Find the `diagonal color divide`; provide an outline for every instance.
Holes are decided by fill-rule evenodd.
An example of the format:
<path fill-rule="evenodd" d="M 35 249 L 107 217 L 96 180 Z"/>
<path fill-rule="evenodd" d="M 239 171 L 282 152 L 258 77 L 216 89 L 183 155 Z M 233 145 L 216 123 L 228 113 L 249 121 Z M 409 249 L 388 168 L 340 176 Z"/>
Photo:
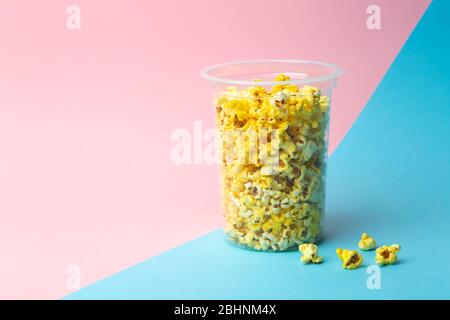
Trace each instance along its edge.
<path fill-rule="evenodd" d="M 271 5 L 263 6 L 259 0 L 241 1 L 237 0 L 219 1 L 198 0 L 177 2 L 177 16 L 170 1 L 132 2 L 113 0 L 76 0 L 81 10 L 81 30 L 66 29 L 67 3 L 51 0 L 35 1 L 0 1 L 0 34 L 4 50 L 0 50 L 0 232 L 0 250 L 3 258 L 0 267 L 0 298 L 56 298 L 70 293 L 68 267 L 79 268 L 82 287 L 213 230 L 222 224 L 219 205 L 216 168 L 212 166 L 175 166 L 170 160 L 172 130 L 179 128 L 192 128 L 193 120 L 203 120 L 205 129 L 213 126 L 213 114 L 207 87 L 197 74 L 204 66 L 231 60 L 266 58 L 310 59 L 328 61 L 341 66 L 345 72 L 336 89 L 332 108 L 331 147 L 335 147 L 356 118 L 428 5 L 428 0 L 355 0 L 332 1 L 283 0 L 277 2 L 278 12 Z M 379 3 L 382 16 L 382 30 L 372 32 L 366 28 L 367 6 Z"/>
<path fill-rule="evenodd" d="M 112 298 L 221 299 L 299 299 L 322 298 L 343 299 L 448 299 L 450 290 L 448 271 L 450 267 L 450 239 L 448 235 L 450 224 L 450 179 L 450 145 L 447 140 L 450 135 L 450 82 L 448 78 L 450 63 L 448 56 L 450 45 L 445 28 L 440 27 L 450 9 L 449 1 L 434 1 L 400 53 L 363 112 L 329 162 L 328 202 L 325 240 L 319 248 L 326 261 L 321 265 L 300 265 L 298 252 L 278 253 L 260 253 L 239 249 L 225 242 L 220 230 L 216 231 L 120 272 L 70 296 L 70 299 Z M 398 243 L 402 246 L 398 265 L 381 268 L 381 289 L 369 290 L 366 285 L 367 276 L 366 267 L 374 263 L 374 252 L 364 252 L 365 267 L 352 271 L 342 270 L 334 251 L 338 247 L 355 248 L 361 232 L 367 232 L 375 237 L 380 245 Z"/>

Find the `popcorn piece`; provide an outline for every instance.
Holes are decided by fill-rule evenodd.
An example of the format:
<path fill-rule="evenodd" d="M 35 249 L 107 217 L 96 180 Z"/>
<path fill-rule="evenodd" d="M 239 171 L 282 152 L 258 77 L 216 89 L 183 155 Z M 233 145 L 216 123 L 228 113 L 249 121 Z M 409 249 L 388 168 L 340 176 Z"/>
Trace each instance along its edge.
<path fill-rule="evenodd" d="M 400 247 L 398 244 L 394 244 L 390 246 L 383 246 L 376 249 L 376 263 L 381 265 L 394 264 L 397 262 L 397 252 L 400 251 Z"/>
<path fill-rule="evenodd" d="M 371 237 L 367 234 L 366 233 L 362 233 L 358 246 L 361 250 L 366 250 L 364 251 L 373 250 L 375 247 L 376 249 L 376 243 L 375 239 Z"/>
<path fill-rule="evenodd" d="M 313 155 L 318 149 L 318 148 L 315 142 L 313 141 L 308 141 L 304 147 L 303 150 L 303 157 L 305 161 L 306 161 L 310 160 Z"/>
<path fill-rule="evenodd" d="M 281 91 L 280 91 L 276 93 L 271 100 L 271 104 L 279 107 L 284 106 L 287 102 L 289 98 L 289 96 L 285 93 Z"/>
<path fill-rule="evenodd" d="M 350 250 L 338 248 L 336 252 L 339 258 L 342 262 L 342 267 L 346 269 L 352 270 L 357 268 L 363 263 L 363 259 L 361 255 L 355 250 Z"/>
<path fill-rule="evenodd" d="M 280 204 L 281 208 L 285 209 L 290 207 L 290 200 L 288 198 L 284 198 L 281 202 Z"/>
<path fill-rule="evenodd" d="M 307 243 L 299 245 L 299 250 L 302 254 L 301 259 L 302 262 L 306 264 L 309 263 L 320 263 L 323 261 L 323 257 L 319 256 L 318 255 L 318 247 L 314 244 L 308 244 Z"/>
<path fill-rule="evenodd" d="M 292 156 L 296 150 L 296 145 L 291 141 L 287 141 L 283 143 L 282 142 L 281 148 L 285 151 L 286 151 L 289 156 Z"/>
<path fill-rule="evenodd" d="M 234 164 L 231 169 L 231 173 L 235 175 L 239 174 L 240 173 L 241 173 L 244 168 L 245 167 L 241 164 L 237 162 L 237 163 Z"/>
<path fill-rule="evenodd" d="M 280 74 L 276 76 L 275 81 L 289 81 L 290 79 L 290 77 L 284 74 Z"/>
<path fill-rule="evenodd" d="M 248 217 L 252 216 L 253 212 L 250 210 L 241 210 L 239 214 L 240 216 L 244 218 L 248 218 Z"/>
<path fill-rule="evenodd" d="M 261 168 L 261 174 L 264 175 L 271 175 L 275 173 L 275 171 L 272 165 L 268 164 L 270 165 L 266 165 L 262 167 Z"/>
<path fill-rule="evenodd" d="M 319 102 L 321 111 L 324 112 L 328 111 L 330 103 L 329 97 L 325 96 L 321 96 Z"/>

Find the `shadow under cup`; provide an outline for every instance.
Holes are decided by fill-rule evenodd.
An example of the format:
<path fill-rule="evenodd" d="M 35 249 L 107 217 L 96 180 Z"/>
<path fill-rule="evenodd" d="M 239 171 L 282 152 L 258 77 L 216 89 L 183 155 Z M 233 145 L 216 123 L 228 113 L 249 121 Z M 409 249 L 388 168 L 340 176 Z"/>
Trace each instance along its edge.
<path fill-rule="evenodd" d="M 288 250 L 302 243 L 316 243 L 322 236 L 325 201 L 326 168 L 330 101 L 332 91 L 341 72 L 337 66 L 322 62 L 289 60 L 259 60 L 226 63 L 210 67 L 202 71 L 202 76 L 209 81 L 215 104 L 220 155 L 221 195 L 222 206 L 225 219 L 225 232 L 229 240 L 237 245 L 256 250 L 269 251 L 281 251 Z"/>

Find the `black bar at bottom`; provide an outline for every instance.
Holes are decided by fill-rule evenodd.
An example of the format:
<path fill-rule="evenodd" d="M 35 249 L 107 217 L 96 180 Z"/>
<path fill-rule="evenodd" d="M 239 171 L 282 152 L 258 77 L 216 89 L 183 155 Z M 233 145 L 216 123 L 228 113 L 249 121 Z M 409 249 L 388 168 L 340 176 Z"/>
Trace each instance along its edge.
<path fill-rule="evenodd" d="M 442 301 L 422 300 L 388 300 L 384 301 L 362 300 L 351 301 L 343 300 L 246 300 L 137 300 L 84 300 L 72 301 L 61 300 L 57 301 L 0 301 L 1 312 L 6 314 L 8 307 L 16 316 L 22 313 L 30 313 L 36 316 L 41 310 L 45 316 L 50 313 L 57 314 L 59 319 L 77 316 L 82 317 L 98 315 L 102 317 L 111 313 L 115 318 L 134 319 L 224 319 L 303 319 L 308 316 L 315 317 L 331 313 L 337 316 L 344 316 L 349 313 L 347 318 L 352 319 L 361 309 L 367 314 L 375 314 L 381 312 L 391 317 L 397 315 L 404 316 L 404 311 L 412 312 L 426 310 L 428 314 L 442 310 L 448 310 L 449 300 Z M 351 311 L 355 307 L 353 315 Z"/>

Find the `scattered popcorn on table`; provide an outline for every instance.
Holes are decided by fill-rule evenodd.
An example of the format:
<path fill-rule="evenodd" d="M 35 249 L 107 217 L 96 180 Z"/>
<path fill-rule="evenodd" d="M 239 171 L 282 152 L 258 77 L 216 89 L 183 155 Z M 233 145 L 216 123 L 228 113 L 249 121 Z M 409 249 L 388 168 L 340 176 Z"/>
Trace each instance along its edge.
<path fill-rule="evenodd" d="M 317 245 L 313 244 L 305 244 L 307 243 L 299 245 L 299 250 L 302 254 L 301 259 L 302 262 L 306 264 L 309 263 L 319 263 L 323 262 L 323 257 L 319 256 L 318 255 L 318 249 Z"/>
<path fill-rule="evenodd" d="M 358 251 L 354 250 L 350 250 L 338 248 L 336 252 L 339 258 L 342 262 L 342 267 L 346 269 L 352 270 L 357 268 L 363 263 L 363 259 L 361 255 Z"/>
<path fill-rule="evenodd" d="M 321 94 L 320 88 L 282 83 L 291 79 L 287 76 L 280 74 L 274 80 L 281 81 L 270 89 L 258 85 L 240 90 L 232 86 L 220 94 L 216 101 L 217 121 L 221 138 L 221 152 L 232 149 L 245 154 L 241 159 L 230 159 L 226 156 L 221 156 L 222 204 L 226 221 L 225 231 L 232 242 L 257 250 L 267 250 L 282 251 L 303 243 L 312 243 L 320 239 L 322 230 L 321 225 L 324 211 L 325 193 L 325 180 L 328 120 L 329 116 L 329 98 Z M 265 162 L 258 158 L 254 161 L 250 161 L 248 154 L 252 150 L 251 135 L 227 134 L 235 131 L 242 132 L 256 132 L 260 137 L 262 132 L 266 141 L 257 141 L 258 155 L 267 151 L 279 153 L 278 165 L 274 165 L 270 160 Z"/>
<path fill-rule="evenodd" d="M 361 250 L 366 250 L 364 251 L 373 250 L 375 247 L 376 249 L 376 243 L 375 239 L 371 237 L 367 234 L 366 233 L 362 233 L 358 246 Z"/>
<path fill-rule="evenodd" d="M 383 246 L 376 249 L 376 263 L 381 265 L 394 264 L 397 262 L 397 252 L 400 251 L 400 247 L 398 244 L 394 244 L 390 246 Z"/>

